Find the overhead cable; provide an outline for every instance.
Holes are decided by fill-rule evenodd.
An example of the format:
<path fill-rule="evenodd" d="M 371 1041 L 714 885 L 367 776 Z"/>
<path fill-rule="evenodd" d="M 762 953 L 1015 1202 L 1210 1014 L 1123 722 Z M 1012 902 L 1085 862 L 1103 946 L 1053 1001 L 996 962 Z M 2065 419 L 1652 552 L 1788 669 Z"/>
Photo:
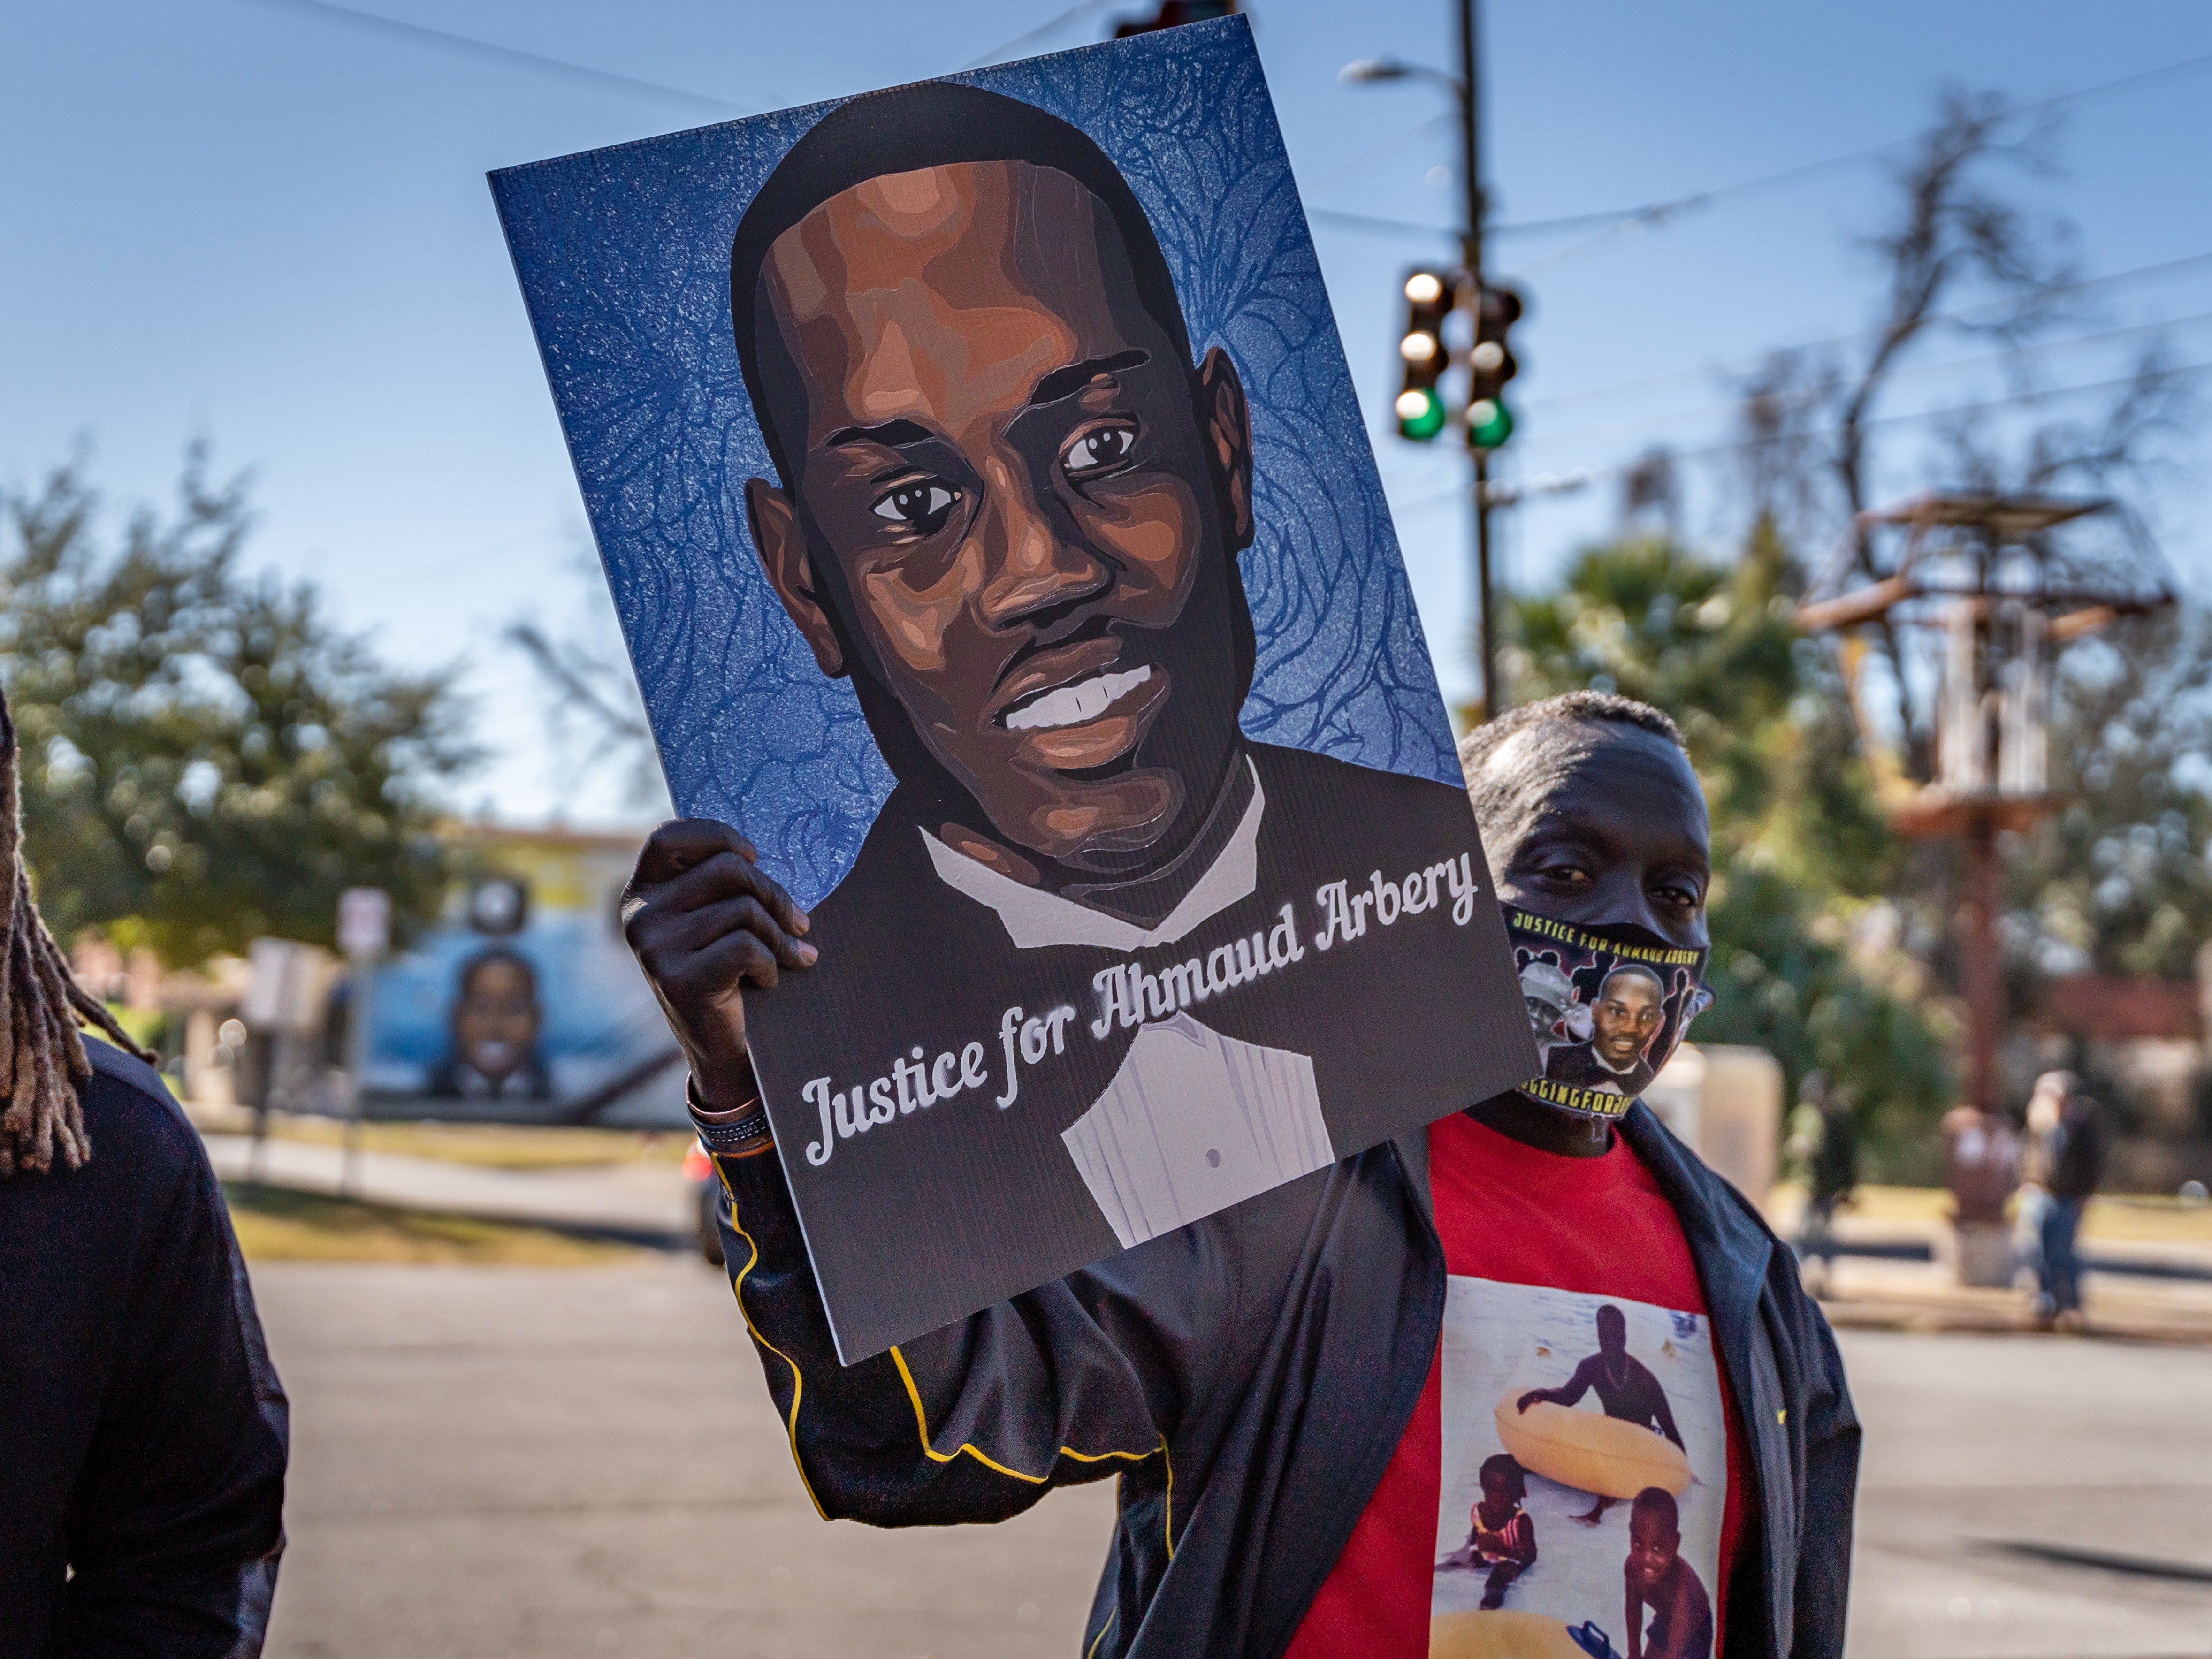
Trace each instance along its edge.
<path fill-rule="evenodd" d="M 416 44 L 522 68 L 578 82 L 726 112 L 748 113 L 760 106 L 593 67 L 547 55 L 333 3 L 331 0 L 252 0 L 254 3 L 408 40 Z"/>

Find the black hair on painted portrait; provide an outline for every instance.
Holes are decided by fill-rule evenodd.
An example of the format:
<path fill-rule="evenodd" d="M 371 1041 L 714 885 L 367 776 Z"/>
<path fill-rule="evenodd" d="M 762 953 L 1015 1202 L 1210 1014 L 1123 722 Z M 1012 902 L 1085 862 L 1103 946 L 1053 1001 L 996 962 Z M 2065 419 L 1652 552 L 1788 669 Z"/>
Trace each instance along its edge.
<path fill-rule="evenodd" d="M 1186 369 L 1192 365 L 1188 328 L 1169 268 L 1148 217 L 1116 165 L 1085 132 L 1058 117 L 1010 97 L 951 82 L 932 81 L 854 97 L 823 118 L 797 143 L 768 178 L 743 215 L 732 243 L 730 291 L 732 329 L 745 384 L 770 454 L 787 489 L 798 482 L 774 418 L 759 357 L 761 270 L 775 240 L 825 202 L 872 179 L 960 163 L 1023 161 L 1072 177 L 1103 206 L 1120 234 L 1139 303 L 1179 347 Z"/>
<path fill-rule="evenodd" d="M 730 245 L 732 335 L 759 429 L 782 489 L 750 480 L 746 497 L 756 552 L 828 675 L 851 679 L 879 752 L 898 780 L 936 802 L 993 799 L 1016 747 L 988 702 L 1035 649 L 1065 649 L 1074 634 L 1151 635 L 1176 702 L 1115 759 L 1036 763 L 1047 792 L 1162 767 L 1191 781 L 1146 856 L 1170 856 L 1213 799 L 1256 665 L 1256 639 L 1238 556 L 1252 541 L 1250 430 L 1242 385 L 1224 349 L 1194 364 L 1189 330 L 1158 237 L 1128 181 L 1098 143 L 1068 121 L 1015 99 L 947 82 L 929 82 L 856 98 L 828 113 L 787 151 L 745 209 Z M 1030 410 L 1072 402 L 1085 384 L 1132 376 L 1133 413 L 1119 428 L 1154 474 L 1176 478 L 1189 493 L 1183 518 L 1158 494 L 1122 526 L 1152 520 L 1198 574 L 1182 587 L 1169 559 L 1131 557 L 1059 453 L 1023 436 L 1021 410 L 950 436 L 943 409 L 879 423 L 859 418 L 857 366 L 879 350 L 916 351 L 926 373 L 901 360 L 884 372 L 920 389 L 965 382 L 980 332 L 945 348 L 890 333 L 891 347 L 850 324 L 851 307 L 898 304 L 918 289 L 937 295 L 947 319 L 992 316 L 1000 280 L 1102 349 L 1093 356 L 1032 365 Z M 975 443 L 1001 446 L 1000 459 L 1031 488 L 1040 534 L 1100 578 L 1086 592 L 1072 580 L 1051 604 L 1008 605 L 984 618 L 973 595 L 941 614 L 884 561 L 865 594 L 855 574 L 902 508 L 890 494 L 865 507 L 851 496 L 877 483 L 823 458 L 873 443 L 902 458 L 934 442 L 939 459 L 909 470 L 901 486 L 949 506 L 899 521 L 917 548 L 992 496 Z M 860 269 L 811 272 L 823 289 L 798 309 L 847 307 L 841 365 L 795 313 L 784 266 L 809 260 L 806 224 L 881 180 L 1002 168 L 1017 204 L 975 236 L 1006 239 L 990 259 L 929 258 L 897 244 Z M 957 530 L 933 546 L 948 560 L 963 547 L 1002 566 L 1009 544 Z M 1008 661 L 971 675 L 960 657 L 978 628 Z M 809 426 L 825 407 L 842 411 L 823 434 Z"/>

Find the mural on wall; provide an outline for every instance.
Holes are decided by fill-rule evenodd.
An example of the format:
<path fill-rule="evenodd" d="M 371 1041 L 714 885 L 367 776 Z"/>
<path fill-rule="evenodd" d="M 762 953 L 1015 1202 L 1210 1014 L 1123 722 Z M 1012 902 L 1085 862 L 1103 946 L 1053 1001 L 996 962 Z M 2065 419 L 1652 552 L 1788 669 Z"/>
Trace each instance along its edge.
<path fill-rule="evenodd" d="M 663 1019 L 621 936 L 617 906 L 640 844 L 636 837 L 511 832 L 484 836 L 476 848 L 482 873 L 454 888 L 438 925 L 376 970 L 367 1078 L 372 1110 L 379 1114 L 560 1122 L 683 1125 L 683 1073 Z"/>

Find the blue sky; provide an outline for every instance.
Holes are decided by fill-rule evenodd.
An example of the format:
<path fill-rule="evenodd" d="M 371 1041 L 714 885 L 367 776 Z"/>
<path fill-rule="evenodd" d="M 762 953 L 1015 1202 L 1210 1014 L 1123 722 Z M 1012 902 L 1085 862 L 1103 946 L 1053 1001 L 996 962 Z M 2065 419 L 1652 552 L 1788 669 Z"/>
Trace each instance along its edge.
<path fill-rule="evenodd" d="M 340 615 L 404 661 L 460 663 L 497 762 L 459 791 L 456 804 L 522 821 L 623 817 L 616 781 L 584 778 L 547 737 L 528 666 L 498 636 L 517 615 L 569 627 L 588 614 L 580 507 L 482 174 L 489 168 L 957 69 L 1063 9 L 1057 3 L 738 4 L 373 1 L 383 15 L 726 100 L 730 110 L 556 75 L 335 21 L 278 0 L 83 0 L 0 14 L 0 480 L 21 487 L 86 438 L 98 480 L 120 500 L 165 496 L 188 436 L 208 435 L 221 468 L 252 467 L 263 519 L 251 556 L 324 585 Z M 2033 0 L 1864 1 L 1849 7 L 1491 1 L 1486 15 L 1489 168 L 1498 221 L 1522 222 L 1672 199 L 1904 138 L 1926 123 L 1938 88 L 1956 82 L 2037 100 L 2212 53 L 2212 10 L 2149 0 L 2094 10 Z M 1878 299 L 1874 270 L 1857 243 L 1887 212 L 1881 157 L 1718 198 L 1654 229 L 1501 238 L 1492 263 L 1523 272 L 1532 313 L 1516 333 L 1522 428 L 1503 459 L 1522 473 L 1616 466 L 1657 440 L 1694 449 L 1726 435 L 1728 384 L 1714 367 L 1863 326 Z M 1443 0 L 1261 0 L 1255 30 L 1308 206 L 1450 225 L 1452 140 L 1433 87 L 1340 85 L 1341 64 L 1377 53 L 1449 65 L 1454 46 Z M 2084 274 L 2124 271 L 2212 251 L 2209 64 L 2066 103 L 2055 173 L 2022 191 L 2034 208 L 2075 222 Z M 1353 230 L 1322 218 L 1315 235 L 1447 694 L 1468 689 L 1465 458 L 1449 443 L 1416 449 L 1385 434 L 1402 270 L 1450 252 L 1449 239 Z M 2169 321 L 2173 362 L 2211 358 L 2212 260 L 2099 289 L 2083 336 Z M 1613 520 L 1604 481 L 1499 515 L 1507 574 L 1536 584 Z M 2205 479 L 2188 456 L 2148 506 L 2185 583 L 2212 574 Z M 2051 386 L 2078 386 L 2121 374 L 2141 336 L 2089 340 L 2038 357 Z M 1891 412 L 1946 407 L 1994 393 L 1992 370 L 1932 367 L 1898 386 Z M 1925 424 L 1886 427 L 1885 483 L 1899 493 L 1936 477 Z M 1027 52 L 1085 44 L 1135 4 L 1097 4 L 1041 34 Z M 1692 465 L 1689 531 L 1716 542 L 1725 533 L 1705 472 Z M 1987 350 L 1954 341 L 1929 349 L 1930 366 Z"/>

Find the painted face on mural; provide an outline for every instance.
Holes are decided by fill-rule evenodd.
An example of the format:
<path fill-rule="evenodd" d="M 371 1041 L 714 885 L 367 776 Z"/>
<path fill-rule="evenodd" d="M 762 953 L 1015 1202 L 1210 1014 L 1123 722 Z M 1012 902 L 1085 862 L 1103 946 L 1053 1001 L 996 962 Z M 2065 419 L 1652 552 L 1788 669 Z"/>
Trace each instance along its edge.
<path fill-rule="evenodd" d="M 1185 845 L 1220 789 L 1238 746 L 1237 631 L 1243 599 L 1231 563 L 1251 535 L 1249 417 L 1235 368 L 1218 349 L 1194 371 L 1137 299 L 1127 254 L 1107 210 L 1068 175 L 1023 161 L 950 165 L 872 179 L 825 201 L 775 240 L 761 276 L 763 307 L 803 388 L 805 405 L 772 410 L 796 477 L 790 495 L 758 478 L 746 490 L 755 541 L 772 582 L 827 673 L 866 675 L 893 700 L 930 757 L 981 810 L 946 830 L 964 850 L 1032 881 L 1039 857 L 1079 871 L 1139 872 Z"/>
<path fill-rule="evenodd" d="M 495 955 L 479 958 L 465 968 L 452 1017 L 455 1046 L 459 1057 L 485 1081 L 497 1085 L 520 1070 L 530 1060 L 542 1023 L 534 974 L 520 958 Z"/>

